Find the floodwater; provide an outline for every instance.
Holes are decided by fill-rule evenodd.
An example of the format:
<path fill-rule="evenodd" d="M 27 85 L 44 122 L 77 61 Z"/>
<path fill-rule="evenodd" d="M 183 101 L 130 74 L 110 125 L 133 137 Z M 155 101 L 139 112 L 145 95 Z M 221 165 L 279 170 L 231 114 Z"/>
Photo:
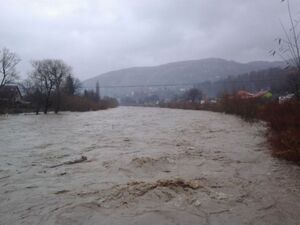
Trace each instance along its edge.
<path fill-rule="evenodd" d="M 120 107 L 119 108 L 96 112 L 51 114 L 47 115 L 12 115 L 0 117 L 0 224 L 6 225 L 23 224 L 34 225 L 41 224 L 50 225 L 54 224 L 69 225 L 85 224 L 90 225 L 144 225 L 148 224 L 169 225 L 177 224 L 181 225 L 222 224 L 238 225 L 245 224 L 265 225 L 300 224 L 300 170 L 298 166 L 272 158 L 266 142 L 266 130 L 263 124 L 249 124 L 233 116 L 208 112 L 150 108 Z M 81 156 L 86 156 L 87 160 L 81 161 Z"/>

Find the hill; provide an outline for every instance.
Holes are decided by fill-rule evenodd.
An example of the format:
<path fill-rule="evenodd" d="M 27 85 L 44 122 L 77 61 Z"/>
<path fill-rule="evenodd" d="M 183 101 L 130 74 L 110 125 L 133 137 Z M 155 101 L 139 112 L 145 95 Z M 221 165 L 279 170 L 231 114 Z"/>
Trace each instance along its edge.
<path fill-rule="evenodd" d="M 85 88 L 94 88 L 96 82 L 99 80 L 100 86 L 122 86 L 164 84 L 190 84 L 199 83 L 205 81 L 214 81 L 228 77 L 246 73 L 253 71 L 257 71 L 275 67 L 279 67 L 283 66 L 283 62 L 276 62 L 258 61 L 246 63 L 241 63 L 218 58 L 207 58 L 207 59 L 184 61 L 170 63 L 157 66 L 147 67 L 136 67 L 124 69 L 108 72 L 87 80 L 82 83 Z"/>

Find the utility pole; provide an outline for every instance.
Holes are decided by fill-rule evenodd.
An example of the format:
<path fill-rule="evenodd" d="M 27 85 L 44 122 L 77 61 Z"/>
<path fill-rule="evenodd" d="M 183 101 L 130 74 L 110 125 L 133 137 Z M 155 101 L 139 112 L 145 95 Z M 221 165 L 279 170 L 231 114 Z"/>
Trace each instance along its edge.
<path fill-rule="evenodd" d="M 101 100 L 100 91 L 99 81 L 97 81 L 96 86 L 96 96 L 98 100 Z"/>

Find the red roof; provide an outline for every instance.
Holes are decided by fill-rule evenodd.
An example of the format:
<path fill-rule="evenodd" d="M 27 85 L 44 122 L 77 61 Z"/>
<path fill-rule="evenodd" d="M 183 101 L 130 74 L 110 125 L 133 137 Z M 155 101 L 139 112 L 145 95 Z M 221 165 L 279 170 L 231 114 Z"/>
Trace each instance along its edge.
<path fill-rule="evenodd" d="M 238 91 L 237 95 L 238 97 L 243 99 L 254 98 L 259 98 L 263 96 L 269 92 L 267 91 L 260 91 L 254 94 L 243 90 L 239 90 L 241 91 Z"/>

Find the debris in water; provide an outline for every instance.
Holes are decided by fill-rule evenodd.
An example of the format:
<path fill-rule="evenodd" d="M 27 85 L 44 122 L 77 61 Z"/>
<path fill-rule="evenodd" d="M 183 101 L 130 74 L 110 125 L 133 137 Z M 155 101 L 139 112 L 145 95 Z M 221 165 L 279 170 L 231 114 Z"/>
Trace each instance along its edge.
<path fill-rule="evenodd" d="M 9 174 L 8 176 L 0 177 L 0 180 L 5 179 L 10 177 Z"/>
<path fill-rule="evenodd" d="M 65 165 L 69 165 L 79 163 L 81 163 L 87 160 L 87 157 L 85 156 L 81 156 L 81 157 L 80 159 L 70 160 L 72 161 L 67 161 L 63 163 L 48 167 L 50 168 L 54 168 L 59 167 Z"/>
<path fill-rule="evenodd" d="M 60 194 L 63 194 L 71 191 L 67 190 L 60 190 L 62 191 L 58 191 L 53 194 L 58 194 L 56 195 Z"/>

